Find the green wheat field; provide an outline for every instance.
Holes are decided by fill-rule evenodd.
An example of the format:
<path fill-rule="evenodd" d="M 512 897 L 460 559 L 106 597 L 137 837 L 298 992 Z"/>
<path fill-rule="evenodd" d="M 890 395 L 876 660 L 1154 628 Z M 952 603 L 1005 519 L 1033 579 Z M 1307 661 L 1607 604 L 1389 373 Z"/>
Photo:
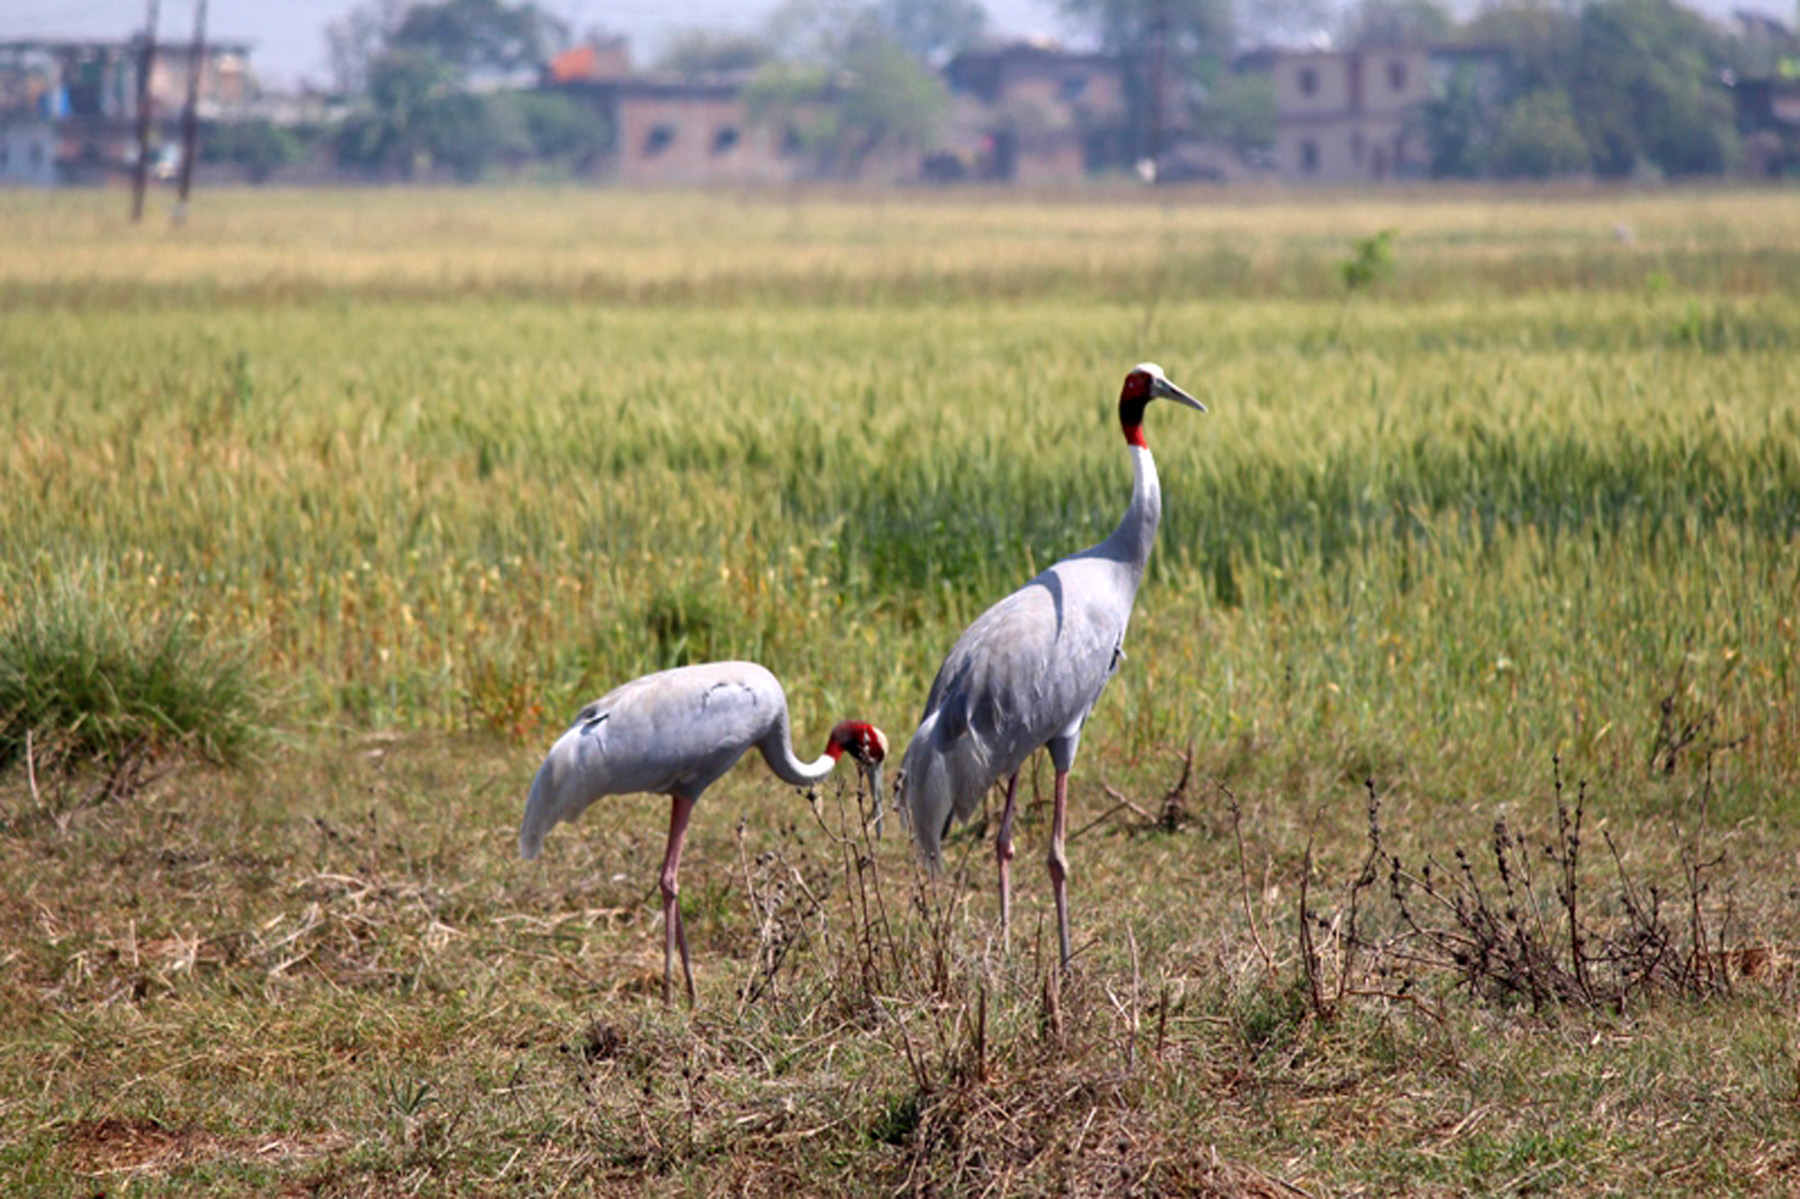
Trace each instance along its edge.
<path fill-rule="evenodd" d="M 179 227 L 159 204 L 135 227 L 120 193 L 0 194 L 0 1190 L 9 1194 L 1762 1195 L 1800 1189 L 1800 332 L 1800 205 L 1784 192 L 849 194 L 376 191 L 206 193 Z M 1072 973 L 1059 976 L 1047 879 L 1048 761 L 1024 773 L 1011 953 L 999 945 L 989 824 L 958 830 L 944 877 L 926 877 L 894 822 L 874 841 L 850 770 L 807 797 L 749 759 L 701 799 L 681 872 L 700 1003 L 664 1008 L 657 878 L 669 805 L 657 796 L 607 798 L 523 863 L 513 839 L 536 762 L 583 702 L 633 675 L 694 660 L 751 657 L 783 677 L 805 757 L 841 717 L 873 719 L 902 751 L 940 658 L 969 619 L 1040 568 L 1110 532 L 1131 486 L 1115 405 L 1125 371 L 1153 359 L 1212 411 L 1152 406 L 1146 427 L 1164 482 L 1164 522 L 1120 671 L 1089 723 L 1071 787 Z"/>

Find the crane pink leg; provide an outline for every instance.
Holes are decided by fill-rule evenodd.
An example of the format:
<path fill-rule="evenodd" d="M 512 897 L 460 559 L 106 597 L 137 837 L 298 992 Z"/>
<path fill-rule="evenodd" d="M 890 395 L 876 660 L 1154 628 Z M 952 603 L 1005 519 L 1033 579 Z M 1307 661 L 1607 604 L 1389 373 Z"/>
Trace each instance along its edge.
<path fill-rule="evenodd" d="M 1057 915 L 1062 969 L 1067 971 L 1071 956 L 1071 945 L 1067 898 L 1067 861 L 1064 847 L 1066 831 L 1067 771 L 1057 771 L 1055 775 L 1052 833 L 1047 865 L 1052 884 Z"/>
<path fill-rule="evenodd" d="M 1001 925 L 1004 950 L 1009 950 L 1010 940 L 1010 865 L 1014 855 L 1011 834 L 1015 808 L 1015 798 L 1018 775 L 1015 771 L 1008 783 L 1005 803 L 995 844 L 995 853 L 998 871 Z"/>
<path fill-rule="evenodd" d="M 667 848 L 660 878 L 665 926 L 665 970 L 664 995 L 665 1005 L 672 1002 L 672 967 L 674 954 L 678 949 L 684 976 L 689 1007 L 695 1004 L 696 992 L 678 899 L 679 894 L 678 873 L 681 854 L 694 799 L 673 793 Z"/>

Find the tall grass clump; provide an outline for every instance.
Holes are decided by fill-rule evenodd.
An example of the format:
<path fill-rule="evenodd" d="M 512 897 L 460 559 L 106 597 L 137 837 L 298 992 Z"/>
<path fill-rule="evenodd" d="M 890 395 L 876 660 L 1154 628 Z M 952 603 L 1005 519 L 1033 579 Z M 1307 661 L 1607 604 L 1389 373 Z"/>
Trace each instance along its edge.
<path fill-rule="evenodd" d="M 147 761 L 190 758 L 221 766 L 240 763 L 265 729 L 267 693 L 243 654 L 233 647 L 201 637 L 181 614 L 168 614 L 141 621 L 130 620 L 102 598 L 65 584 L 28 595 L 0 636 L 0 769 L 32 755 L 34 762 L 72 771 L 90 765 L 114 767 L 128 759 Z"/>

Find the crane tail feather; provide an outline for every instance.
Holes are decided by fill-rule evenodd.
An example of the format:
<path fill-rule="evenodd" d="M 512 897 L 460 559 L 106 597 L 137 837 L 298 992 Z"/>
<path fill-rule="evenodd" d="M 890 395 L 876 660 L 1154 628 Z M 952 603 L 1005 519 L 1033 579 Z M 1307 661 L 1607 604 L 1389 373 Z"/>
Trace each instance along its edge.
<path fill-rule="evenodd" d="M 968 819 L 993 781 L 992 765 L 979 738 L 968 735 L 946 739 L 941 737 L 935 713 L 922 722 L 903 758 L 900 786 L 899 804 L 927 866 L 934 872 L 941 868 L 941 840 L 955 821 Z"/>

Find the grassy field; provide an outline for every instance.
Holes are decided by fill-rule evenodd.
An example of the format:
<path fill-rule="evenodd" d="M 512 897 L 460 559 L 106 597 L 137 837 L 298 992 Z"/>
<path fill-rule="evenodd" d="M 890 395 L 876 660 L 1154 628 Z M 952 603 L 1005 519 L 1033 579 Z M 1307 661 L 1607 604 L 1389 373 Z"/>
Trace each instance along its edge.
<path fill-rule="evenodd" d="M 1800 1043 L 1793 1020 L 1800 798 L 1800 208 L 1782 193 L 976 196 L 369 192 L 213 194 L 179 227 L 127 224 L 119 195 L 0 195 L 0 698 L 35 644 L 79 644 L 78 683 L 97 709 L 121 690 L 93 645 L 192 664 L 222 715 L 154 755 L 114 740 L 86 767 L 67 750 L 99 717 L 0 718 L 0 1188 L 12 1193 L 1764 1194 L 1800 1188 Z M 656 886 L 667 801 L 606 800 L 524 864 L 512 844 L 530 772 L 580 703 L 626 677 L 683 661 L 750 656 L 784 677 L 804 752 L 841 716 L 873 718 L 901 749 L 938 661 L 965 622 L 1042 565 L 1105 536 L 1130 488 L 1114 403 L 1125 370 L 1152 358 L 1213 411 L 1150 410 L 1166 515 L 1122 669 L 1090 722 L 1071 792 L 1075 971 L 1059 980 L 1044 873 L 1049 764 L 1027 770 L 1012 955 L 998 951 L 989 840 L 979 826 L 952 839 L 948 877 L 926 880 L 900 838 L 868 840 L 847 775 L 810 802 L 748 763 L 701 801 L 682 874 L 701 1003 L 664 1010 Z M 1352 289 L 1340 269 L 1378 230 L 1393 229 L 1391 273 Z"/>

